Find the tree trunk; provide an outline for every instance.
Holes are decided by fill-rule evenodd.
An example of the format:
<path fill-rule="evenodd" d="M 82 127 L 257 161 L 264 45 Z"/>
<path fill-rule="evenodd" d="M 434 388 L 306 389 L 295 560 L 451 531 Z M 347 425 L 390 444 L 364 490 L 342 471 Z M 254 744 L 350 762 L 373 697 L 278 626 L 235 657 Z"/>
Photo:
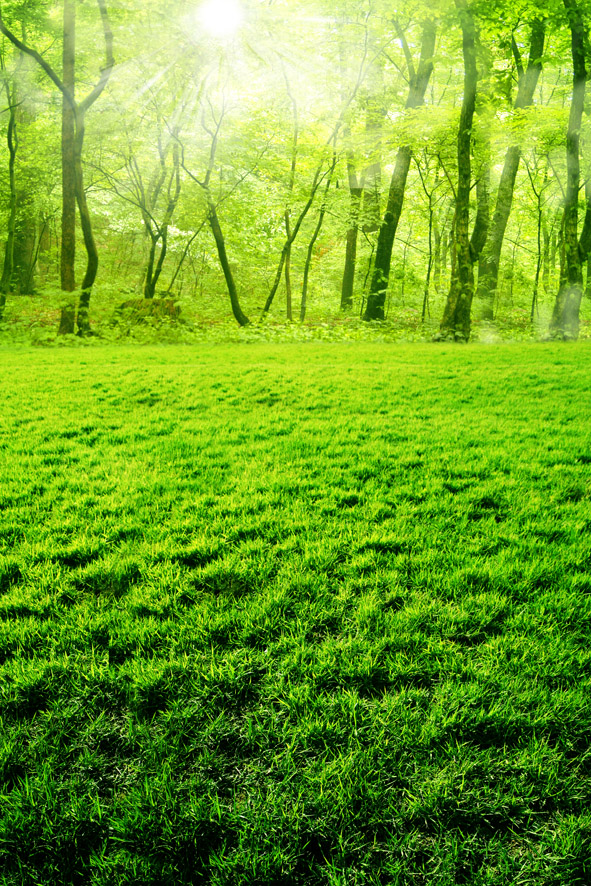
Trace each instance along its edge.
<path fill-rule="evenodd" d="M 578 237 L 578 208 L 580 177 L 580 134 L 584 105 L 587 73 L 585 55 L 587 33 L 577 0 L 564 0 L 570 29 L 573 66 L 573 87 L 566 144 L 567 178 L 562 225 L 563 235 L 561 277 L 549 330 L 549 337 L 562 340 L 576 340 L 579 333 L 579 314 L 583 288 L 583 263 L 587 256 L 591 242 L 591 191 L 588 184 L 586 189 L 587 210 L 582 233 Z"/>
<path fill-rule="evenodd" d="M 470 239 L 471 146 L 478 74 L 477 69 L 475 24 L 466 0 L 455 0 L 462 28 L 464 68 L 464 90 L 457 142 L 458 172 L 452 253 L 452 268 L 451 283 L 438 338 L 459 341 L 469 341 L 471 326 L 471 307 L 474 294 L 474 265 L 485 243 L 488 227 L 488 199 L 486 178 L 482 177 L 478 183 L 478 210 L 473 234 Z"/>
<path fill-rule="evenodd" d="M 156 288 L 162 272 L 164 262 L 168 249 L 168 225 L 165 225 L 162 231 L 161 246 L 159 255 L 153 275 L 153 297 L 156 293 Z"/>
<path fill-rule="evenodd" d="M 386 210 L 379 231 L 374 268 L 366 308 L 362 319 L 367 321 L 384 319 L 385 302 L 389 279 L 393 245 L 402 209 L 406 184 L 412 153 L 410 144 L 399 149 L 391 180 Z M 425 94 L 433 69 L 433 58 L 436 34 L 436 25 L 434 20 L 427 20 L 423 27 L 420 61 L 417 72 L 410 70 L 410 85 L 406 108 L 411 109 L 419 107 L 423 104 Z"/>
<path fill-rule="evenodd" d="M 92 225 L 85 192 L 83 177 L 82 152 L 85 130 L 85 124 L 84 113 L 79 110 L 76 117 L 75 173 L 76 189 L 76 197 L 80 220 L 87 257 L 87 264 L 85 273 L 82 283 L 77 316 L 78 335 L 85 336 L 90 334 L 90 328 L 88 314 L 90 299 L 98 268 L 98 253 L 92 229 Z"/>
<path fill-rule="evenodd" d="M 353 215 L 351 218 L 352 225 L 347 232 L 345 262 L 342 281 L 341 292 L 341 310 L 345 311 L 349 310 L 353 307 L 354 287 L 356 267 L 358 232 L 358 225 L 353 223 Z M 354 198 L 353 193 L 351 196 L 351 207 L 352 213 L 355 207 L 356 202 L 357 214 L 359 211 L 360 197 Z"/>
<path fill-rule="evenodd" d="M 9 118 L 7 136 L 7 142 L 9 153 L 9 215 L 3 270 L 0 282 L 0 320 L 2 319 L 6 300 L 6 295 L 11 289 L 13 282 L 17 210 L 17 199 L 15 165 L 18 145 L 16 121 L 16 106 L 13 97 L 7 89 L 9 100 Z"/>
<path fill-rule="evenodd" d="M 249 324 L 249 319 L 243 312 L 241 308 L 233 275 L 228 259 L 224 236 L 219 221 L 215 205 L 208 193 L 208 218 L 210 225 L 216 244 L 218 255 L 225 279 L 231 303 L 232 310 L 235 318 L 241 327 Z"/>
<path fill-rule="evenodd" d="M 521 146 L 516 144 L 509 147 L 507 151 L 499 185 L 496 206 L 492 221 L 490 235 L 481 259 L 476 297 L 480 304 L 481 319 L 493 320 L 494 303 L 497 286 L 501 252 L 505 233 L 512 206 L 515 183 L 521 157 Z M 531 105 L 541 71 L 541 60 L 544 48 L 546 24 L 544 20 L 537 20 L 532 24 L 528 65 L 525 72 L 522 67 L 519 52 L 514 40 L 514 49 L 519 77 L 519 86 L 515 104 L 515 109 L 522 109 Z"/>
<path fill-rule="evenodd" d="M 349 152 L 347 158 L 348 179 L 350 196 L 349 227 L 347 231 L 346 242 L 346 251 L 341 290 L 341 310 L 349 310 L 353 305 L 355 274 L 356 270 L 357 248 L 362 191 L 355 168 L 353 153 Z"/>
<path fill-rule="evenodd" d="M 155 235 L 151 230 L 147 230 L 150 237 L 150 245 L 147 265 L 145 274 L 144 287 L 144 298 L 149 299 L 154 298 L 155 292 L 154 268 L 156 251 L 159 235 Z"/>
<path fill-rule="evenodd" d="M 62 135 L 61 148 L 62 170 L 62 229 L 60 266 L 62 290 L 69 292 L 75 291 L 76 188 L 75 177 L 75 115 L 71 104 L 63 94 L 62 99 Z M 63 17 L 63 69 L 62 82 L 73 98 L 75 95 L 75 70 L 76 16 L 75 0 L 64 0 Z"/>

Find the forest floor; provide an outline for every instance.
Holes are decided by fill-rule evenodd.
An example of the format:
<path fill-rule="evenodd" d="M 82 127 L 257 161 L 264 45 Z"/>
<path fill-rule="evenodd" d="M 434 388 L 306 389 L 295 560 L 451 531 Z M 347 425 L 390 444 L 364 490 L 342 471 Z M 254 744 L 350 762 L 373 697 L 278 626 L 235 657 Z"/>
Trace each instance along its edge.
<path fill-rule="evenodd" d="M 0 437 L 0 880 L 2 886 L 241 884 L 280 886 L 331 884 L 585 886 L 591 876 L 591 343 L 568 345 L 450 346 L 328 343 L 66 348 L 0 348 L 3 384 Z"/>
<path fill-rule="evenodd" d="M 246 327 L 240 328 L 230 313 L 226 295 L 204 300 L 198 305 L 193 299 L 179 299 L 180 319 L 138 322 L 138 315 L 117 312 L 124 296 L 120 291 L 100 290 L 93 297 L 90 317 L 93 337 L 82 340 L 75 336 L 58 336 L 58 330 L 64 295 L 61 291 L 40 291 L 36 296 L 9 296 L 0 329 L 0 345 L 29 344 L 40 346 L 88 346 L 122 342 L 144 344 L 175 343 L 236 343 L 277 342 L 298 343 L 321 341 L 398 342 L 431 342 L 439 330 L 445 300 L 440 293 L 425 321 L 421 320 L 420 296 L 401 304 L 399 299 L 389 305 L 386 321 L 370 323 L 359 320 L 359 305 L 350 313 L 340 311 L 333 293 L 312 304 L 304 323 L 285 321 L 282 306 L 276 305 L 276 313 L 261 320 L 261 308 L 250 304 L 248 310 L 251 321 Z M 543 302 L 532 324 L 529 306 L 511 302 L 505 297 L 497 309 L 494 322 L 478 321 L 478 305 L 474 305 L 471 338 L 472 343 L 489 344 L 542 341 L 547 334 L 552 310 L 550 302 Z M 591 339 L 591 299 L 584 298 L 581 308 L 579 339 L 583 341 Z"/>

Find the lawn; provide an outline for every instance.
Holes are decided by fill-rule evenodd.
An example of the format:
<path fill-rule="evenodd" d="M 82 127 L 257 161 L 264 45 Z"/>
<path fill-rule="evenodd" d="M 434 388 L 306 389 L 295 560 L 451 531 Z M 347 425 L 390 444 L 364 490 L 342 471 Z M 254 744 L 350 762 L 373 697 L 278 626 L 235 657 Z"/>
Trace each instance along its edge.
<path fill-rule="evenodd" d="M 586 886 L 591 876 L 591 343 L 568 346 L 541 344 L 470 346 L 316 343 L 1 349 L 0 464 L 0 883 L 4 886 L 243 884 L 278 886 L 385 884 L 437 886 Z"/>

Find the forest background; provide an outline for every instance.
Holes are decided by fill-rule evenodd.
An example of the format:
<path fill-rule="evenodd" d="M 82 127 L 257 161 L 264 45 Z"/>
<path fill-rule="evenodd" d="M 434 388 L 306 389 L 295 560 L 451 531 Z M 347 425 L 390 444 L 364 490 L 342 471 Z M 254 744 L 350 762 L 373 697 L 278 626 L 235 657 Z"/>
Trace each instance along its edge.
<path fill-rule="evenodd" d="M 591 6 L 582 0 L 495 2 L 367 2 L 286 0 L 132 3 L 34 1 L 2 3 L 0 60 L 3 89 L 0 224 L 3 247 L 0 305 L 4 333 L 44 341 L 65 333 L 117 335 L 148 319 L 190 333 L 232 318 L 243 328 L 254 321 L 304 321 L 354 336 L 370 322 L 411 335 L 460 340 L 503 334 L 571 339 L 586 335 L 590 289 L 591 203 L 587 77 Z"/>

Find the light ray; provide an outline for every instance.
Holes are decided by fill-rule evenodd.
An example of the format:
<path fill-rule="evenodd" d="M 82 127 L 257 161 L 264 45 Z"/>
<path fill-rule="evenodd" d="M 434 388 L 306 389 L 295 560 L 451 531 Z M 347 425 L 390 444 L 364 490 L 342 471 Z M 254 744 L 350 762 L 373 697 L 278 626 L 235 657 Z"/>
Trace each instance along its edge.
<path fill-rule="evenodd" d="M 210 35 L 221 40 L 232 38 L 240 28 L 244 19 L 244 11 L 239 0 L 205 0 L 198 12 L 198 19 L 203 29 Z"/>

